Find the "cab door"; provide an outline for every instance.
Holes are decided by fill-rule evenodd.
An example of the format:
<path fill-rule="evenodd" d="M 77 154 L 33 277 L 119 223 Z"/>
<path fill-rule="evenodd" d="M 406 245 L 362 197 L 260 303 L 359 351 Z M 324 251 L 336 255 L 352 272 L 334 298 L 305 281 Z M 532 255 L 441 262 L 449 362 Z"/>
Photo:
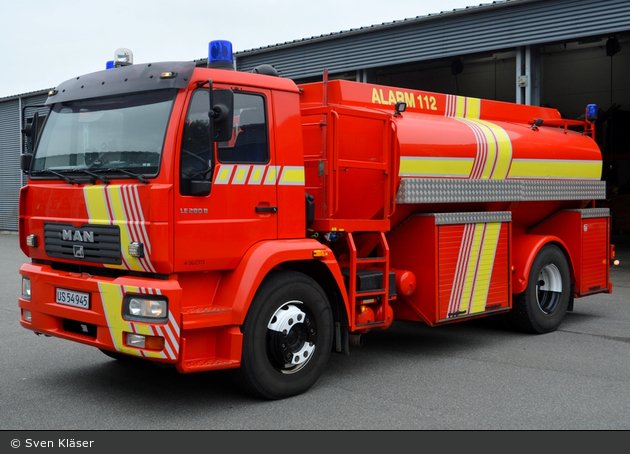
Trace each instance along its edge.
<path fill-rule="evenodd" d="M 214 168 L 210 169 L 210 143 L 208 135 L 208 118 L 209 102 L 208 89 L 197 89 L 191 95 L 181 139 L 178 170 L 179 175 L 175 198 L 175 228 L 174 245 L 175 271 L 234 269 L 247 250 L 259 241 L 277 238 L 277 201 L 276 184 L 278 173 L 275 161 L 271 117 L 270 92 L 263 90 L 234 92 L 234 130 L 231 141 L 218 143 L 214 152 Z M 206 196 L 185 195 L 192 179 L 212 179 L 210 194 Z"/>

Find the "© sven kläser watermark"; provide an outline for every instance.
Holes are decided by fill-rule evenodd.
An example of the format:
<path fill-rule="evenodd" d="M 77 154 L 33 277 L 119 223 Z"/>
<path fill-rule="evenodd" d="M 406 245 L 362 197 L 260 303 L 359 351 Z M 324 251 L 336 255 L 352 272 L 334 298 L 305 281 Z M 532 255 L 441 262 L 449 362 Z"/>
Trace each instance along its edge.
<path fill-rule="evenodd" d="M 69 438 L 62 438 L 54 440 L 40 440 L 29 438 L 22 441 L 18 439 L 11 440 L 11 448 L 21 448 L 19 447 L 27 448 L 89 448 L 94 447 L 94 440 L 80 440 Z"/>

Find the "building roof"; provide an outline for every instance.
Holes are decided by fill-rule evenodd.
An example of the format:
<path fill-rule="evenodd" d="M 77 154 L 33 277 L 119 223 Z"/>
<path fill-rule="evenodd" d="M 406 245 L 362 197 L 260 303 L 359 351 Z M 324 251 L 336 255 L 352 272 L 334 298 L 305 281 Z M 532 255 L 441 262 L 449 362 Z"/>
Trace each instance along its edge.
<path fill-rule="evenodd" d="M 586 38 L 630 31 L 630 2 L 626 0 L 505 0 L 434 14 L 297 40 L 236 53 L 238 71 L 250 71 L 262 64 L 271 64 L 286 78 L 298 79 L 320 76 L 325 68 L 331 74 L 445 58 L 455 58 L 465 55 L 509 50 L 524 46 L 573 41 Z"/>
<path fill-rule="evenodd" d="M 468 6 L 447 11 L 408 18 L 366 26 L 309 37 L 299 39 L 236 52 L 235 56 L 249 55 L 260 52 L 264 52 L 281 47 L 289 47 L 333 39 L 346 36 L 372 32 L 378 30 L 403 26 L 434 20 L 443 20 L 456 15 L 467 14 L 479 12 L 483 8 L 495 8 L 508 7 L 515 3 L 525 3 L 542 1 L 544 0 L 496 0 L 488 3 L 482 3 L 477 6 Z"/>
<path fill-rule="evenodd" d="M 45 89 L 44 89 L 13 95 L 6 97 L 0 97 L 0 102 L 5 102 L 21 98 L 24 98 L 36 96 L 44 94 L 47 94 L 53 87 Z"/>

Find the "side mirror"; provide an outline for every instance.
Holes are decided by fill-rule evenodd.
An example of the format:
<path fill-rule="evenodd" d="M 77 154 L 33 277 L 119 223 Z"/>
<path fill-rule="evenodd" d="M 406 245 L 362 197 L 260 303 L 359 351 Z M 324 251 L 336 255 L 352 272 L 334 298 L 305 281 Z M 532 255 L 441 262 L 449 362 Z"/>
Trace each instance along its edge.
<path fill-rule="evenodd" d="M 27 153 L 33 153 L 35 146 L 35 144 L 39 130 L 39 116 L 38 112 L 35 112 L 33 118 L 26 122 L 24 126 L 21 131 L 26 138 L 27 139 L 26 148 Z"/>
<path fill-rule="evenodd" d="M 25 125 L 21 130 L 22 134 L 26 137 L 26 151 L 20 157 L 20 167 L 23 173 L 28 173 L 30 169 L 36 142 L 39 132 L 39 113 L 36 111 L 31 119 L 27 120 Z M 22 110 L 24 111 L 26 107 Z"/>
<path fill-rule="evenodd" d="M 189 180 L 189 187 L 187 188 L 186 195 L 197 196 L 208 196 L 211 191 L 211 187 L 212 183 L 210 181 L 200 180 Z"/>
<path fill-rule="evenodd" d="M 218 142 L 227 141 L 231 139 L 233 131 L 233 123 L 234 101 L 233 91 L 229 89 L 217 89 L 212 91 L 211 106 L 210 116 L 213 122 L 214 140 Z"/>
<path fill-rule="evenodd" d="M 28 152 L 20 155 L 20 166 L 23 173 L 27 173 L 29 172 L 33 156 L 33 154 Z"/>

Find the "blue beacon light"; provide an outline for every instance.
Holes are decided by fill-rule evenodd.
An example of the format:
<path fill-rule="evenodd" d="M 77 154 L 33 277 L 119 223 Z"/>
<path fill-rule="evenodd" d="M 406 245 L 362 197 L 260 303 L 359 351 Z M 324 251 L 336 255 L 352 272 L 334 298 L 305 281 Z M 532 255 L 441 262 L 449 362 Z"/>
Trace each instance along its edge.
<path fill-rule="evenodd" d="M 223 40 L 217 40 L 209 42 L 208 64 L 206 65 L 210 68 L 225 69 L 234 70 L 233 63 L 234 65 L 232 46 L 231 42 Z"/>
<path fill-rule="evenodd" d="M 598 112 L 597 105 L 595 104 L 588 104 L 586 110 L 586 117 L 587 121 L 591 122 L 595 122 L 597 120 L 598 116 Z"/>

